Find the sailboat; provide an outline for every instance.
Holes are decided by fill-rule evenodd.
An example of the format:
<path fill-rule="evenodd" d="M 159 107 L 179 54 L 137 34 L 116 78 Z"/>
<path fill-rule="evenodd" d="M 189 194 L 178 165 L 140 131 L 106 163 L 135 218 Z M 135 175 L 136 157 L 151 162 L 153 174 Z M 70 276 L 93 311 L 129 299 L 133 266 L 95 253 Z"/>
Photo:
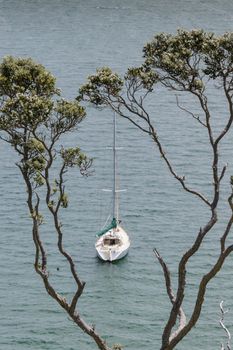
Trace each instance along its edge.
<path fill-rule="evenodd" d="M 116 174 L 117 176 L 116 161 L 116 117 L 114 112 L 113 127 L 113 187 L 112 191 L 113 197 L 112 220 L 110 224 L 97 233 L 97 240 L 95 244 L 97 255 L 101 260 L 106 261 L 112 262 L 121 259 L 127 255 L 130 245 L 130 241 L 128 235 L 124 229 L 120 225 L 120 221 L 118 216 L 119 210 L 118 192 L 120 192 L 117 187 Z"/>

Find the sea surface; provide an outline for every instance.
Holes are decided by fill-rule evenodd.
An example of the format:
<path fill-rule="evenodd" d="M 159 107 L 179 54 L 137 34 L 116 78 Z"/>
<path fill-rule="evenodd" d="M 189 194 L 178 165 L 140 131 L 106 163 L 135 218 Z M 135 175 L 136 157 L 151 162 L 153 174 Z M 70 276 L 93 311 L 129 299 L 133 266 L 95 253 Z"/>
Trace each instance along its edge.
<path fill-rule="evenodd" d="M 64 140 L 65 144 L 80 145 L 87 154 L 94 158 L 93 175 L 85 179 L 73 170 L 67 178 L 67 189 L 70 194 L 70 207 L 62 212 L 65 245 L 74 258 L 81 278 L 86 281 L 86 288 L 78 306 L 81 314 L 110 344 L 121 343 L 125 350 L 156 350 L 160 348 L 162 331 L 170 309 L 162 272 L 153 252 L 154 246 L 158 249 L 171 270 L 175 289 L 176 285 L 178 262 L 183 252 L 189 247 L 200 227 L 207 222 L 210 214 L 199 200 L 183 192 L 179 184 L 171 177 L 151 140 L 128 122 L 121 119 L 117 121 L 118 161 L 120 186 L 128 192 L 121 192 L 120 209 L 122 224 L 131 237 L 130 255 L 116 264 L 102 263 L 96 258 L 94 247 L 96 233 L 102 226 L 111 206 L 109 194 L 100 190 L 111 186 L 112 172 L 112 155 L 108 148 L 112 145 L 112 113 L 107 110 L 96 110 L 88 106 L 87 117 L 80 126 L 79 130 Z M 0 0 L 0 59 L 7 55 L 30 57 L 41 63 L 56 76 L 58 85 L 64 98 L 73 99 L 88 75 L 94 73 L 97 67 L 109 66 L 120 74 L 124 74 L 128 67 L 139 65 L 142 61 L 142 47 L 158 32 L 174 32 L 179 28 L 200 28 L 220 34 L 233 29 L 233 2 L 229 0 L 22 0 Z M 0 350 L 91 350 L 97 348 L 92 340 L 75 326 L 59 306 L 47 296 L 40 279 L 33 270 L 34 247 L 32 243 L 31 224 L 26 205 L 25 187 L 16 165 L 17 157 L 7 144 L 0 142 L 0 153 Z M 160 89 L 149 101 L 148 106 L 167 153 L 178 173 L 185 176 L 189 185 L 210 197 L 212 192 L 211 173 L 211 154 L 205 130 L 188 115 L 177 109 L 175 96 Z M 226 340 L 224 332 L 219 325 L 220 312 L 219 303 L 224 300 L 225 309 L 230 309 L 224 321 L 233 333 L 233 262 L 231 256 L 216 279 L 209 284 L 201 318 L 195 328 L 176 348 L 180 350 L 207 350 L 220 349 L 222 341 Z M 206 239 L 201 250 L 188 266 L 187 287 L 185 298 L 185 312 L 190 315 L 197 290 L 197 283 L 214 262 L 219 251 L 219 238 L 230 211 L 224 203 L 230 190 L 229 182 L 233 161 L 232 134 L 221 147 L 222 165 L 226 160 L 229 164 L 223 187 L 220 219 L 216 229 Z M 66 265 L 56 252 L 56 235 L 47 216 L 41 233 L 48 251 L 50 276 L 58 291 L 69 299 L 73 290 L 73 284 Z M 225 100 L 216 91 L 210 98 L 217 133 L 223 126 L 227 116 Z M 181 95 L 181 102 L 196 107 L 194 102 Z"/>

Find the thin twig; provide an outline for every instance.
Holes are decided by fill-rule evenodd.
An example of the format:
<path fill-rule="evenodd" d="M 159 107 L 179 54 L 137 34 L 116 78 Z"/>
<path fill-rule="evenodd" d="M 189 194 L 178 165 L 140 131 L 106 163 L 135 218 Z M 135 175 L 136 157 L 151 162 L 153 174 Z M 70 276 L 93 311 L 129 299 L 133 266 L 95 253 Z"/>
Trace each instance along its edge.
<path fill-rule="evenodd" d="M 224 324 L 224 322 L 223 324 L 225 314 L 230 310 L 224 310 L 223 307 L 223 301 L 220 302 L 221 317 L 219 322 L 224 331 L 226 332 L 228 340 L 227 343 L 227 350 L 231 350 L 231 334 L 227 328 Z M 224 345 L 222 343 L 222 345 L 221 349 L 225 349 Z"/>
<path fill-rule="evenodd" d="M 178 108 L 182 110 L 183 111 L 184 111 L 190 115 L 202 125 L 202 126 L 207 127 L 207 125 L 203 122 L 201 120 L 199 116 L 197 116 L 193 113 L 184 107 L 180 105 L 178 96 L 176 95 L 175 94 L 176 98 L 176 101 Z"/>

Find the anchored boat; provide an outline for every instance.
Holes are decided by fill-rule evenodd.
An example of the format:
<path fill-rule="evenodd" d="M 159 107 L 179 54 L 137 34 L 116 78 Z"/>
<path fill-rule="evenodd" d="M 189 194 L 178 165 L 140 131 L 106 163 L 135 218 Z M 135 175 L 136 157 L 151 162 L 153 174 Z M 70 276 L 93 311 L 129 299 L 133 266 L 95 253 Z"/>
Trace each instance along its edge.
<path fill-rule="evenodd" d="M 119 203 L 117 193 L 121 191 L 117 189 L 116 174 L 117 171 L 116 166 L 116 117 L 114 112 L 113 133 L 113 187 L 112 191 L 113 197 L 112 220 L 110 225 L 101 230 L 97 235 L 98 238 L 95 244 L 96 251 L 99 258 L 104 261 L 108 261 L 112 262 L 121 259 L 127 255 L 130 245 L 130 241 L 128 235 L 124 229 L 120 225 L 120 221 L 118 217 L 119 209 Z"/>

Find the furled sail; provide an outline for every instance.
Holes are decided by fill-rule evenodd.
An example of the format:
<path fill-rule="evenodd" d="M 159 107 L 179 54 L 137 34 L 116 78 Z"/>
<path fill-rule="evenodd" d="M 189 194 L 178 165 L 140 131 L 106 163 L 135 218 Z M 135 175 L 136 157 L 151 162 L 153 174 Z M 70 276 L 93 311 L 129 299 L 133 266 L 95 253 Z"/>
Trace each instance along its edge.
<path fill-rule="evenodd" d="M 111 223 L 110 225 L 106 227 L 95 235 L 98 237 L 99 237 L 101 236 L 110 230 L 117 227 L 117 223 L 116 218 L 113 218 Z"/>

